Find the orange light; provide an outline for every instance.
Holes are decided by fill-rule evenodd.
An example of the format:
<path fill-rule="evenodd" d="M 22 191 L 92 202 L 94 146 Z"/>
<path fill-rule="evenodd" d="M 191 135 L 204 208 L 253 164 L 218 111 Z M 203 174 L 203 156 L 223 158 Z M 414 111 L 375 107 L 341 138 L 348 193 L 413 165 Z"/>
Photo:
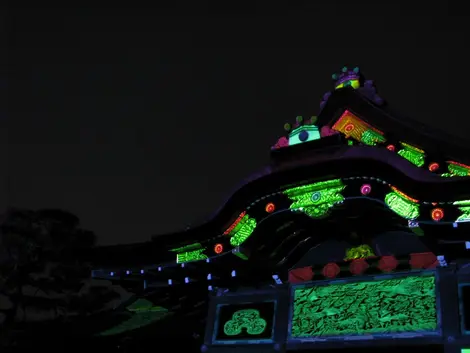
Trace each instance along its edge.
<path fill-rule="evenodd" d="M 440 208 L 436 208 L 431 211 L 431 216 L 434 221 L 439 221 L 444 217 L 444 213 L 443 209 Z"/>
<path fill-rule="evenodd" d="M 265 210 L 267 213 L 271 213 L 275 211 L 275 205 L 272 203 L 268 203 L 265 208 Z"/>
<path fill-rule="evenodd" d="M 215 245 L 214 248 L 214 252 L 217 254 L 221 254 L 223 251 L 223 245 L 219 243 Z"/>
<path fill-rule="evenodd" d="M 439 169 L 439 167 L 440 167 L 438 163 L 434 162 L 430 164 L 428 168 L 429 170 L 429 171 L 433 172 Z"/>

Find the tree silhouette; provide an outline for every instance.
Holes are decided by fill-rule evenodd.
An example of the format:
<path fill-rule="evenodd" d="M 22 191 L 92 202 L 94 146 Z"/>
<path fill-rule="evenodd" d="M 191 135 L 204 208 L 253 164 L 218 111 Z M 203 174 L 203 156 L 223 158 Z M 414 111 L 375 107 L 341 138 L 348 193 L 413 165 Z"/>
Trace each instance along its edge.
<path fill-rule="evenodd" d="M 69 212 L 58 210 L 11 210 L 2 217 L 0 225 L 0 329 L 3 341 L 11 344 L 12 338 L 19 333 L 24 334 L 25 328 L 38 323 L 51 322 L 69 322 L 77 317 L 82 317 L 112 309 L 133 295 L 118 286 L 113 286 L 110 282 L 93 280 L 90 277 L 91 265 L 83 261 L 83 255 L 91 251 L 97 238 L 93 232 L 82 229 L 78 218 Z"/>

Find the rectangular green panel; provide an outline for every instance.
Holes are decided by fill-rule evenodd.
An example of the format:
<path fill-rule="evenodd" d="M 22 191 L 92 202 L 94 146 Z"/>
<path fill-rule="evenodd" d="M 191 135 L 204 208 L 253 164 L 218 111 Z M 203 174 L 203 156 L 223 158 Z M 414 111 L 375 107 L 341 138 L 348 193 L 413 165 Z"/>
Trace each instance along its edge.
<path fill-rule="evenodd" d="M 353 282 L 335 281 L 318 285 L 298 286 L 293 289 L 292 318 L 290 338 L 320 338 L 356 335 L 392 335 L 410 333 L 437 334 L 439 330 L 439 319 L 436 292 L 436 278 L 434 272 L 424 274 L 395 277 L 391 276 L 375 277 Z"/>

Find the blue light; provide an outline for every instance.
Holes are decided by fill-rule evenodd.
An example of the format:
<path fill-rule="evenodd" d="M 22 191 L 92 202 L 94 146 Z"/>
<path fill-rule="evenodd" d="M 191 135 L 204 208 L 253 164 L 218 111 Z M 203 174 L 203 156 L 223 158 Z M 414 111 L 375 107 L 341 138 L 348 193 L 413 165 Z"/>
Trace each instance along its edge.
<path fill-rule="evenodd" d="M 231 273 L 232 278 L 233 277 L 236 277 L 236 272 L 234 269 Z"/>
<path fill-rule="evenodd" d="M 209 273 L 207 276 L 207 280 L 211 280 L 212 278 L 211 274 Z"/>
<path fill-rule="evenodd" d="M 158 267 L 158 271 L 161 272 L 162 271 L 162 267 Z"/>
<path fill-rule="evenodd" d="M 126 275 L 129 275 L 130 273 L 130 271 L 128 269 L 126 272 Z"/>
<path fill-rule="evenodd" d="M 144 274 L 144 270 L 142 268 L 140 271 L 141 274 Z"/>
<path fill-rule="evenodd" d="M 181 267 L 184 268 L 185 266 L 185 264 L 183 263 L 181 263 Z"/>
<path fill-rule="evenodd" d="M 213 289 L 212 285 L 209 285 L 208 288 L 209 291 L 212 291 Z"/>
<path fill-rule="evenodd" d="M 185 283 L 189 283 L 189 277 L 185 277 Z"/>
<path fill-rule="evenodd" d="M 114 276 L 114 272 L 110 272 L 110 276 Z"/>
<path fill-rule="evenodd" d="M 206 263 L 210 263 L 210 258 L 207 258 L 206 261 Z"/>
<path fill-rule="evenodd" d="M 172 285 L 172 279 L 168 279 L 168 285 Z"/>

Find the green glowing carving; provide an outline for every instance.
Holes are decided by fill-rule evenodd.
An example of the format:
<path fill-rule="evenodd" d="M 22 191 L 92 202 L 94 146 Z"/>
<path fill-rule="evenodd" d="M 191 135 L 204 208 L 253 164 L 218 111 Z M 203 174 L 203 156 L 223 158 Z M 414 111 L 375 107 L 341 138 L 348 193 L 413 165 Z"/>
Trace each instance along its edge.
<path fill-rule="evenodd" d="M 180 253 L 195 250 L 203 248 L 201 247 L 203 246 L 199 243 L 194 243 L 192 244 L 187 245 L 177 248 L 172 249 L 169 251 Z"/>
<path fill-rule="evenodd" d="M 384 136 L 374 130 L 370 129 L 367 129 L 361 136 L 361 142 L 367 145 L 374 146 L 378 144 L 379 143 L 384 143 L 386 140 Z"/>
<path fill-rule="evenodd" d="M 233 247 L 239 246 L 250 237 L 256 227 L 256 220 L 250 217 L 246 214 L 229 234 L 231 238 L 230 237 L 230 242 Z"/>
<path fill-rule="evenodd" d="M 469 176 L 470 174 L 470 170 L 464 166 L 449 163 L 448 166 L 449 173 L 446 173 L 445 177 L 446 176 Z"/>
<path fill-rule="evenodd" d="M 254 309 L 244 309 L 242 310 L 236 311 L 233 315 L 231 320 L 227 321 L 224 325 L 224 331 L 225 335 L 230 336 L 235 336 L 241 334 L 243 329 L 246 329 L 247 334 L 252 335 L 258 335 L 263 333 L 266 329 L 267 323 L 264 319 L 260 317 L 259 311 Z"/>
<path fill-rule="evenodd" d="M 470 221 L 470 200 L 464 200 L 460 201 L 457 201 L 453 203 L 453 205 L 458 207 L 458 208 L 462 213 L 456 220 L 456 222 L 466 222 Z"/>
<path fill-rule="evenodd" d="M 366 244 L 355 247 L 346 250 L 346 255 L 344 259 L 346 261 L 356 259 L 364 259 L 366 258 L 375 256 L 375 254 L 373 250 L 369 245 Z"/>
<path fill-rule="evenodd" d="M 389 193 L 385 196 L 385 202 L 389 208 L 400 216 L 406 219 L 412 220 L 417 218 L 420 213 L 419 208 L 419 204 L 413 202 L 407 199 L 398 193 L 394 191 Z"/>
<path fill-rule="evenodd" d="M 434 276 L 411 276 L 403 278 L 378 280 L 343 284 L 333 284 L 322 286 L 296 289 L 294 298 L 292 326 L 292 337 L 310 337 L 361 334 L 388 333 L 427 331 L 433 331 L 437 329 L 437 314 Z"/>
<path fill-rule="evenodd" d="M 177 254 L 177 263 L 183 263 L 195 261 L 205 260 L 208 258 L 206 254 L 202 253 L 207 249 L 204 248 L 202 249 L 201 249 L 190 251 L 185 252 Z"/>
<path fill-rule="evenodd" d="M 158 306 L 153 306 L 153 304 L 145 299 L 139 299 L 130 306 L 126 308 L 129 312 L 126 314 L 131 317 L 125 321 L 98 334 L 101 336 L 108 336 L 121 334 L 130 331 L 152 324 L 173 314 L 166 309 Z M 125 316 L 125 313 L 121 314 Z"/>
<path fill-rule="evenodd" d="M 424 151 L 412 146 L 405 143 L 401 143 L 401 144 L 403 148 L 396 153 L 406 159 L 413 164 L 419 167 L 422 167 L 425 163 L 425 156 Z"/>
<path fill-rule="evenodd" d="M 336 203 L 341 202 L 345 199 L 341 194 L 345 187 L 340 179 L 333 179 L 335 180 L 324 181 L 298 187 L 291 188 L 284 191 L 284 194 L 288 196 L 293 202 L 290 206 L 290 209 L 300 209 L 309 216 L 315 218 L 319 218 L 327 215 L 330 209 Z"/>

